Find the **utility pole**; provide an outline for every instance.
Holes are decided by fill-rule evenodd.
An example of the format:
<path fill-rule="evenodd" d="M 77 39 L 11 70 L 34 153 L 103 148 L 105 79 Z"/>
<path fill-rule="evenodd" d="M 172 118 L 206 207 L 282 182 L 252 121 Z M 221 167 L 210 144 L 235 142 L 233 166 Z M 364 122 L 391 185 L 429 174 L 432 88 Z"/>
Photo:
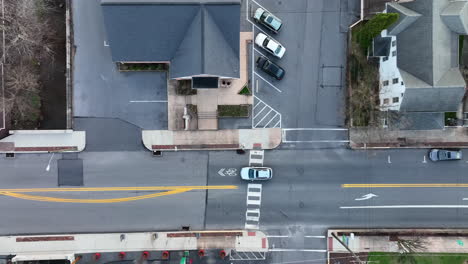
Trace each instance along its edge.
<path fill-rule="evenodd" d="M 334 232 L 333 232 L 331 233 L 334 238 L 343 246 L 351 253 L 358 263 L 365 264 L 366 264 L 366 261 L 359 260 L 361 259 L 342 241 L 340 240 Z"/>

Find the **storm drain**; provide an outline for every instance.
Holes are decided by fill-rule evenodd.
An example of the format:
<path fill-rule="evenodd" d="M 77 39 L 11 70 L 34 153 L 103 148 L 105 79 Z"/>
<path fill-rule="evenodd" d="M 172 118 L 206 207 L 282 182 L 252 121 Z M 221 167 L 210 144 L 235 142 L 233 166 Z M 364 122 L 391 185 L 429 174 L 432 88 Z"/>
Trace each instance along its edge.
<path fill-rule="evenodd" d="M 84 186 L 83 179 L 83 159 L 59 159 L 58 162 L 58 186 Z"/>

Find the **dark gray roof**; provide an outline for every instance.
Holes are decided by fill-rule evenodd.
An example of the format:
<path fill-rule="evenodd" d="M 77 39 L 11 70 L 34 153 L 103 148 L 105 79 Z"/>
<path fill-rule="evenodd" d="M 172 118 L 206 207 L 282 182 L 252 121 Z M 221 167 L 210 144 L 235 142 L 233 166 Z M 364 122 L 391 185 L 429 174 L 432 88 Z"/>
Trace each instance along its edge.
<path fill-rule="evenodd" d="M 168 4 L 161 0 L 139 0 L 135 2 L 112 0 L 102 0 L 102 6 L 107 33 L 113 61 L 120 62 L 171 61 L 170 72 L 171 78 L 186 77 L 197 75 L 213 75 L 227 77 L 239 78 L 240 18 L 240 6 L 238 1 L 201 1 L 207 4 L 200 4 L 200 1 L 172 1 Z"/>
<path fill-rule="evenodd" d="M 391 45 L 391 37 L 382 37 L 379 35 L 378 37 L 374 38 L 373 43 L 372 56 L 380 57 L 384 56 L 389 56 L 390 49 Z"/>
<path fill-rule="evenodd" d="M 387 10 L 388 13 L 398 13 L 399 15 L 398 21 L 394 24 L 388 29 L 388 34 L 391 35 L 396 35 L 404 30 L 418 19 L 421 15 L 422 14 L 420 14 L 401 5 L 400 5 L 393 3 L 388 3 Z"/>
<path fill-rule="evenodd" d="M 443 129 L 445 121 L 444 118 L 444 113 L 440 112 L 400 112 L 396 113 L 392 111 L 389 112 L 388 125 L 390 130 L 434 130 Z"/>
<path fill-rule="evenodd" d="M 405 21 L 405 17 L 401 18 L 389 31 L 393 31 L 397 28 L 403 28 L 403 30 L 397 30 L 397 64 L 406 88 L 405 94 L 400 110 L 405 111 L 427 111 L 431 112 L 456 110 L 464 94 L 465 83 L 458 68 L 458 34 L 452 31 L 444 22 L 441 17 L 441 13 L 451 4 L 451 0 L 416 0 L 411 2 L 387 4 L 387 12 L 404 10 L 406 14 L 416 13 L 421 15 L 410 23 Z"/>

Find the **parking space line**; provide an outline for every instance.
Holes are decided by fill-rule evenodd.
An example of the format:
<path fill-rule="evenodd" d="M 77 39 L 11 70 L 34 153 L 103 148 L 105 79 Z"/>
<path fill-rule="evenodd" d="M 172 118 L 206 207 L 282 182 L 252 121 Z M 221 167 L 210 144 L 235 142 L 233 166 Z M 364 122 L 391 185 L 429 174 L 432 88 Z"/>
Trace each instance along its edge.
<path fill-rule="evenodd" d="M 277 127 L 281 127 L 281 121 L 282 119 L 281 114 L 258 97 L 254 96 L 254 104 L 253 113 L 252 124 L 252 128 L 261 127 L 265 128 L 270 126 L 269 125 L 274 120 L 279 118 L 279 119 L 273 127 L 272 125 L 273 128 Z M 273 112 L 274 116 L 269 120 L 268 121 L 266 125 L 260 127 L 260 123 L 266 118 L 266 116 Z M 265 108 L 270 109 L 263 117 L 260 121 L 261 122 L 256 122 L 254 119 L 262 115 L 261 114 L 261 113 L 265 113 Z M 265 105 L 264 106 L 258 113 L 254 110 L 261 104 Z"/>
<path fill-rule="evenodd" d="M 271 110 L 265 115 L 263 117 L 257 124 L 260 124 L 270 113 L 271 111 L 272 113 L 273 109 L 269 109 Z"/>
<path fill-rule="evenodd" d="M 262 57 L 267 57 L 267 55 L 266 55 L 262 52 L 259 50 L 255 48 L 252 49 L 258 53 L 260 53 L 260 55 L 264 56 Z"/>
<path fill-rule="evenodd" d="M 257 113 L 253 118 L 255 119 L 266 107 L 267 109 L 267 105 L 265 103 L 265 106 L 258 112 Z"/>
<path fill-rule="evenodd" d="M 273 118 L 264 126 L 262 127 L 265 128 L 275 119 L 278 114 L 277 112 L 274 117 L 273 115 Z"/>
<path fill-rule="evenodd" d="M 261 79 L 267 83 L 280 93 L 282 93 L 282 91 L 272 84 L 257 73 L 254 71 L 254 74 Z"/>

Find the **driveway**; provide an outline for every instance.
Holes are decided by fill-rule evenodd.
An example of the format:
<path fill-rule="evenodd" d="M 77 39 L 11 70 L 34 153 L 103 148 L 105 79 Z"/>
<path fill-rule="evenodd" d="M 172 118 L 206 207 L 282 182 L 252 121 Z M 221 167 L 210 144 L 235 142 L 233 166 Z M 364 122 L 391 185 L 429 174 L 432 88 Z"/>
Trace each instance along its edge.
<path fill-rule="evenodd" d="M 98 1 L 73 1 L 72 7 L 74 26 L 73 25 L 74 34 L 75 50 L 73 80 L 73 105 L 74 117 L 111 118 L 121 119 L 142 129 L 167 129 L 167 93 L 166 72 L 130 72 L 122 73 L 117 70 L 116 64 L 112 62 L 110 48 L 107 43 L 101 8 Z"/>
<path fill-rule="evenodd" d="M 287 49 L 283 58 L 279 59 L 267 54 L 265 50 L 255 45 L 253 49 L 254 57 L 266 56 L 285 69 L 286 74 L 283 80 L 277 81 L 253 66 L 253 82 L 255 99 L 253 109 L 253 127 L 279 127 L 291 129 L 331 129 L 333 134 L 336 128 L 345 127 L 345 84 L 346 42 L 348 26 L 355 18 L 353 12 L 356 4 L 352 1 L 326 0 L 309 1 L 305 0 L 271 1 L 264 0 L 248 0 L 249 13 L 253 13 L 258 7 L 263 7 L 280 18 L 283 22 L 283 27 L 278 34 L 274 34 L 258 23 L 251 23 L 255 37 L 260 31 L 277 40 Z M 300 141 L 308 141 L 309 135 L 297 139 L 295 135 L 289 135 L 289 140 Z M 333 135 L 332 139 L 345 140 L 341 136 Z"/>

